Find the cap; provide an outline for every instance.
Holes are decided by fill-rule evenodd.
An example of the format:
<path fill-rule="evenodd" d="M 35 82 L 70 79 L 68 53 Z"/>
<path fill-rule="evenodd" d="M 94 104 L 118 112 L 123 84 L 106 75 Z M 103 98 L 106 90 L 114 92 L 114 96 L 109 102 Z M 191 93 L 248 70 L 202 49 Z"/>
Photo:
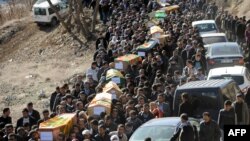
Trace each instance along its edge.
<path fill-rule="evenodd" d="M 240 97 L 244 96 L 242 95 L 244 94 L 239 93 L 235 96 Z"/>
<path fill-rule="evenodd" d="M 66 96 L 66 100 L 68 98 L 72 98 L 74 97 L 70 94 L 67 94 Z"/>
<path fill-rule="evenodd" d="M 110 139 L 112 141 L 119 141 L 119 137 L 116 135 L 112 135 Z"/>
<path fill-rule="evenodd" d="M 82 133 L 82 135 L 84 135 L 90 134 L 90 131 L 86 129 L 86 131 L 85 129 Z"/>
<path fill-rule="evenodd" d="M 126 74 L 125 77 L 126 78 L 131 78 L 131 75 L 130 74 Z"/>

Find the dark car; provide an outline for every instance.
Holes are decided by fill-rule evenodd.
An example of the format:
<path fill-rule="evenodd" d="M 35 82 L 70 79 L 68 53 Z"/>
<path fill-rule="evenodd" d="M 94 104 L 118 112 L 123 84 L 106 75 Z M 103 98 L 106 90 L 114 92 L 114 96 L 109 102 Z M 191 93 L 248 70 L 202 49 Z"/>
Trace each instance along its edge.
<path fill-rule="evenodd" d="M 209 112 L 214 120 L 217 120 L 219 112 L 223 107 L 224 102 L 227 100 L 235 101 L 236 95 L 239 93 L 241 93 L 240 89 L 236 83 L 236 82 L 230 79 L 229 80 L 221 79 L 218 79 L 214 80 L 206 80 L 189 82 L 177 88 L 174 95 L 174 103 L 173 105 L 174 115 L 178 115 L 179 106 L 181 102 L 181 96 L 184 92 L 189 94 L 189 98 L 191 103 L 193 107 L 193 116 L 191 117 L 198 118 L 202 118 L 203 111 L 204 112 Z"/>
<path fill-rule="evenodd" d="M 145 123 L 136 130 L 133 134 L 129 140 L 130 141 L 144 141 L 145 139 L 145 138 L 149 137 L 154 141 L 169 141 L 170 139 L 173 135 L 178 124 L 179 122 L 180 124 L 180 117 L 165 117 L 167 118 L 163 118 L 153 119 Z M 199 132 L 199 124 L 200 120 L 192 118 L 189 118 L 189 122 L 194 126 L 196 126 L 196 127 Z"/>
<path fill-rule="evenodd" d="M 221 67 L 226 67 L 238 65 L 244 65 L 244 58 L 240 47 L 237 43 L 233 42 L 225 42 L 223 43 L 218 43 L 210 44 L 208 48 L 207 55 L 206 54 L 207 59 L 208 69 L 216 68 Z"/>

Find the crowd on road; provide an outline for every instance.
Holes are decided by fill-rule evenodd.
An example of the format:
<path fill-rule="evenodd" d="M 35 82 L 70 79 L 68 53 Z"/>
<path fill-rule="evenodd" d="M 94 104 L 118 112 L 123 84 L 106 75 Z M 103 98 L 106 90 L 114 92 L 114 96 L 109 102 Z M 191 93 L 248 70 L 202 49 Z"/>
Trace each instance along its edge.
<path fill-rule="evenodd" d="M 101 92 L 106 82 L 105 77 L 108 70 L 115 68 L 114 58 L 128 54 L 137 54 L 136 49 L 138 46 L 150 40 L 149 29 L 147 23 L 149 20 L 149 13 L 158 9 L 162 6 L 154 0 L 100 0 L 100 9 L 99 7 L 100 18 L 106 30 L 100 33 L 95 45 L 96 51 L 93 56 L 93 61 L 87 70 L 85 79 L 82 75 L 77 76 L 76 81 L 72 87 L 68 83 L 56 88 L 55 92 L 51 94 L 50 101 L 50 109 L 45 109 L 40 113 L 34 109 L 31 101 L 22 111 L 22 116 L 16 123 L 12 123 L 11 113 L 11 109 L 7 108 L 3 108 L 3 114 L 0 118 L 0 140 L 7 141 L 39 141 L 39 124 L 58 115 L 65 113 L 77 113 L 77 124 L 73 126 L 72 130 L 68 136 L 63 133 L 58 133 L 56 141 L 126 141 L 130 138 L 134 131 L 144 123 L 154 118 L 158 118 L 176 116 L 180 116 L 182 122 L 171 139 L 171 141 L 175 141 L 179 137 L 179 141 L 219 141 L 222 136 L 224 125 L 245 124 L 249 124 L 250 92 L 250 87 L 245 94 L 237 94 L 236 101 L 227 100 L 224 104 L 224 108 L 219 111 L 218 122 L 212 119 L 209 112 L 205 111 L 202 115 L 203 119 L 200 124 L 200 130 L 196 133 L 190 125 L 188 121 L 188 117 L 194 117 L 193 112 L 193 105 L 189 102 L 189 93 L 183 93 L 181 97 L 182 101 L 178 115 L 173 115 L 173 99 L 175 90 L 179 86 L 192 81 L 205 80 L 207 73 L 207 61 L 205 56 L 206 50 L 203 45 L 198 29 L 192 27 L 192 22 L 205 19 L 214 19 L 221 30 L 225 31 L 230 39 L 239 43 L 245 46 L 247 51 L 250 46 L 250 21 L 243 17 L 232 16 L 226 12 L 221 10 L 213 3 L 208 3 L 204 0 L 172 0 L 168 2 L 172 5 L 179 5 L 179 9 L 169 12 L 163 21 L 159 22 L 158 26 L 162 28 L 165 33 L 169 35 L 166 39 L 166 44 L 160 43 L 147 54 L 139 63 L 131 65 L 127 71 L 120 71 L 125 77 L 125 86 L 121 87 L 123 94 L 116 99 L 112 100 L 111 114 L 101 113 L 98 118 L 87 114 L 88 105 L 92 101 L 96 94 Z M 86 0 L 86 5 L 92 4 Z M 199 138 L 194 135 L 198 134 Z"/>

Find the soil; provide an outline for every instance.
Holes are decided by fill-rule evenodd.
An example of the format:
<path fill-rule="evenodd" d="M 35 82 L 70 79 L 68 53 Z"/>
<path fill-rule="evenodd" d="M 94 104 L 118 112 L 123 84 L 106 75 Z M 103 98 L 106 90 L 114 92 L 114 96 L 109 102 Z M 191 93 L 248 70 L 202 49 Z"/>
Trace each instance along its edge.
<path fill-rule="evenodd" d="M 93 42 L 88 43 L 88 46 L 81 46 L 68 35 L 62 33 L 63 30 L 61 26 L 54 28 L 47 26 L 38 27 L 29 17 L 21 20 L 11 22 L 0 27 L 0 101 L 0 111 L 5 107 L 10 107 L 12 113 L 13 123 L 15 126 L 17 120 L 21 115 L 21 110 L 26 107 L 26 104 L 31 101 L 34 103 L 34 108 L 40 112 L 44 109 L 48 109 L 50 94 L 54 91 L 56 86 L 60 86 L 66 81 L 77 74 L 82 74 L 82 76 L 92 60 L 93 48 Z M 39 98 L 40 92 L 44 92 L 47 98 Z"/>

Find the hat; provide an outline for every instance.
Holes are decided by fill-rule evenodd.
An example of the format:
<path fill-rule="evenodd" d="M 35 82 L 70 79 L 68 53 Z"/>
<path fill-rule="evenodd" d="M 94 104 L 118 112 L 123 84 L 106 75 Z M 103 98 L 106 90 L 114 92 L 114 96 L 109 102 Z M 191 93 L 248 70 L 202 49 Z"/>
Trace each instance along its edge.
<path fill-rule="evenodd" d="M 82 132 L 82 135 L 85 135 L 90 134 L 90 131 L 86 129 Z"/>
<path fill-rule="evenodd" d="M 119 141 L 119 137 L 116 135 L 112 135 L 110 139 L 112 141 Z"/>
<path fill-rule="evenodd" d="M 104 120 L 99 120 L 98 123 L 98 125 L 100 125 L 104 124 Z"/>
<path fill-rule="evenodd" d="M 85 95 L 85 91 L 82 91 L 78 94 L 82 94 Z"/>
<path fill-rule="evenodd" d="M 31 137 L 34 133 L 38 133 L 37 134 L 39 133 L 35 130 L 31 130 L 28 135 L 29 136 Z"/>
<path fill-rule="evenodd" d="M 67 99 L 68 98 L 72 98 L 74 97 L 70 94 L 68 94 L 64 97 Z"/>
<path fill-rule="evenodd" d="M 130 74 L 126 74 L 125 77 L 126 78 L 131 78 L 131 75 Z"/>
<path fill-rule="evenodd" d="M 243 94 L 239 93 L 235 96 L 239 97 L 243 97 Z"/>

